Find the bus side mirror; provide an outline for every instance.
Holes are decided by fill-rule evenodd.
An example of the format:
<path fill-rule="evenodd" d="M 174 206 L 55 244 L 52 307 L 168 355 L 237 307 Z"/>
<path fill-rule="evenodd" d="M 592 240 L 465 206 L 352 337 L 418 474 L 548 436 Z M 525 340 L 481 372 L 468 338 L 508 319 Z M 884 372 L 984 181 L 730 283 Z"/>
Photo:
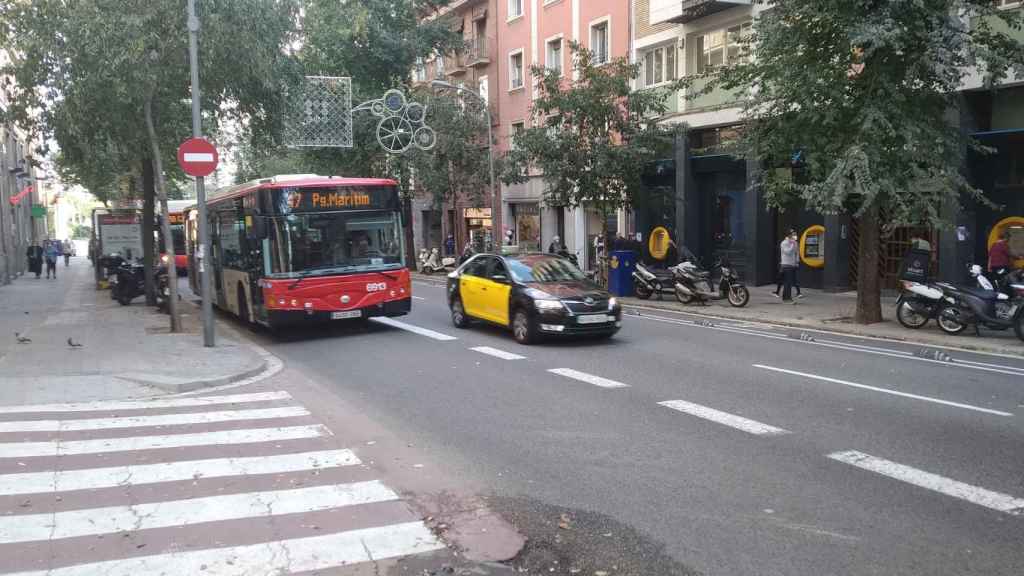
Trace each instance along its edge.
<path fill-rule="evenodd" d="M 251 240 L 261 240 L 267 238 L 267 231 L 266 220 L 264 217 L 256 215 L 247 215 L 246 219 L 247 237 Z"/>

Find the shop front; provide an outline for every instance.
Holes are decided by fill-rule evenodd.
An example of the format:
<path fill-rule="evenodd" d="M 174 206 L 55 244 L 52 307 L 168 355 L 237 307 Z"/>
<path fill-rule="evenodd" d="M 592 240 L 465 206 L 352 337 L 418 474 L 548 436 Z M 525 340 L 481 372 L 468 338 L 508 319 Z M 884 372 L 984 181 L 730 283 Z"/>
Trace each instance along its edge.
<path fill-rule="evenodd" d="M 511 244 L 516 245 L 521 252 L 543 251 L 542 238 L 541 211 L 539 202 L 518 202 L 508 204 L 511 218 L 511 228 L 513 235 L 511 239 Z"/>
<path fill-rule="evenodd" d="M 476 251 L 492 251 L 494 245 L 492 233 L 492 227 L 491 208 L 463 208 L 464 232 L 464 236 Z"/>

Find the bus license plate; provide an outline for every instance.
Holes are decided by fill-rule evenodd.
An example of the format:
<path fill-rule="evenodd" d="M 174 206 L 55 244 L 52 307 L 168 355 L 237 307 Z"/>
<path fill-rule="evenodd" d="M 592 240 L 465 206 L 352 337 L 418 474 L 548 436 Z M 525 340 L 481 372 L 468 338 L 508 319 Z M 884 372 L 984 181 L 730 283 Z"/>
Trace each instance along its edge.
<path fill-rule="evenodd" d="M 577 320 L 579 324 L 596 324 L 614 321 L 614 316 L 602 314 L 594 314 L 592 315 L 585 315 L 579 316 Z"/>
<path fill-rule="evenodd" d="M 361 310 L 356 310 L 344 311 L 332 312 L 331 317 L 333 320 L 346 319 L 357 318 L 361 317 Z"/>

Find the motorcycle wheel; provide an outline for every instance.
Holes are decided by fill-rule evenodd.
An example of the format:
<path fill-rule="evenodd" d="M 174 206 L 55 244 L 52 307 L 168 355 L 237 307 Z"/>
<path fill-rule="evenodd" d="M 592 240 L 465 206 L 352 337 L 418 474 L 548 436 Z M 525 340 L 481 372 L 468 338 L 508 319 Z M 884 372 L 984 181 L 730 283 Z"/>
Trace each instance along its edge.
<path fill-rule="evenodd" d="M 735 307 L 745 307 L 749 302 L 750 297 L 748 289 L 744 286 L 738 286 L 728 288 L 728 300 L 731 305 Z"/>
<path fill-rule="evenodd" d="M 901 301 L 896 310 L 896 316 L 899 323 L 906 328 L 911 329 L 918 329 L 926 325 L 929 319 L 928 316 L 919 313 L 913 309 L 909 302 L 905 301 Z"/>
<path fill-rule="evenodd" d="M 647 288 L 644 284 L 639 283 L 635 285 L 635 293 L 638 298 L 644 300 L 648 299 L 652 296 L 653 292 Z"/>
<path fill-rule="evenodd" d="M 127 306 L 131 304 L 132 298 L 126 294 L 119 294 L 116 298 L 117 302 L 123 306 Z"/>
<path fill-rule="evenodd" d="M 676 287 L 675 291 L 675 295 L 678 301 L 683 304 L 689 304 L 694 300 L 694 296 L 691 294 L 687 294 Z"/>
<path fill-rule="evenodd" d="M 941 330 L 947 334 L 954 335 L 961 333 L 966 329 L 967 324 L 959 320 L 960 314 L 959 310 L 952 306 L 948 306 L 940 310 L 937 318 L 937 322 Z M 951 311 L 956 318 L 951 317 L 947 315 L 947 311 Z"/>

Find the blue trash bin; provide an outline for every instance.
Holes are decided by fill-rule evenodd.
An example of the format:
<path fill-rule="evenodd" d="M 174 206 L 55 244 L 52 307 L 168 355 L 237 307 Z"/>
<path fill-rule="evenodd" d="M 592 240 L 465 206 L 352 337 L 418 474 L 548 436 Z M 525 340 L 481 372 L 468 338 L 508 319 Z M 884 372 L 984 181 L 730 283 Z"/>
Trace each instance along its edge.
<path fill-rule="evenodd" d="M 628 250 L 622 250 L 620 251 L 613 251 L 610 256 L 608 270 L 608 289 L 610 293 L 616 296 L 633 296 L 633 279 L 632 275 L 635 268 L 637 256 L 635 252 Z"/>

